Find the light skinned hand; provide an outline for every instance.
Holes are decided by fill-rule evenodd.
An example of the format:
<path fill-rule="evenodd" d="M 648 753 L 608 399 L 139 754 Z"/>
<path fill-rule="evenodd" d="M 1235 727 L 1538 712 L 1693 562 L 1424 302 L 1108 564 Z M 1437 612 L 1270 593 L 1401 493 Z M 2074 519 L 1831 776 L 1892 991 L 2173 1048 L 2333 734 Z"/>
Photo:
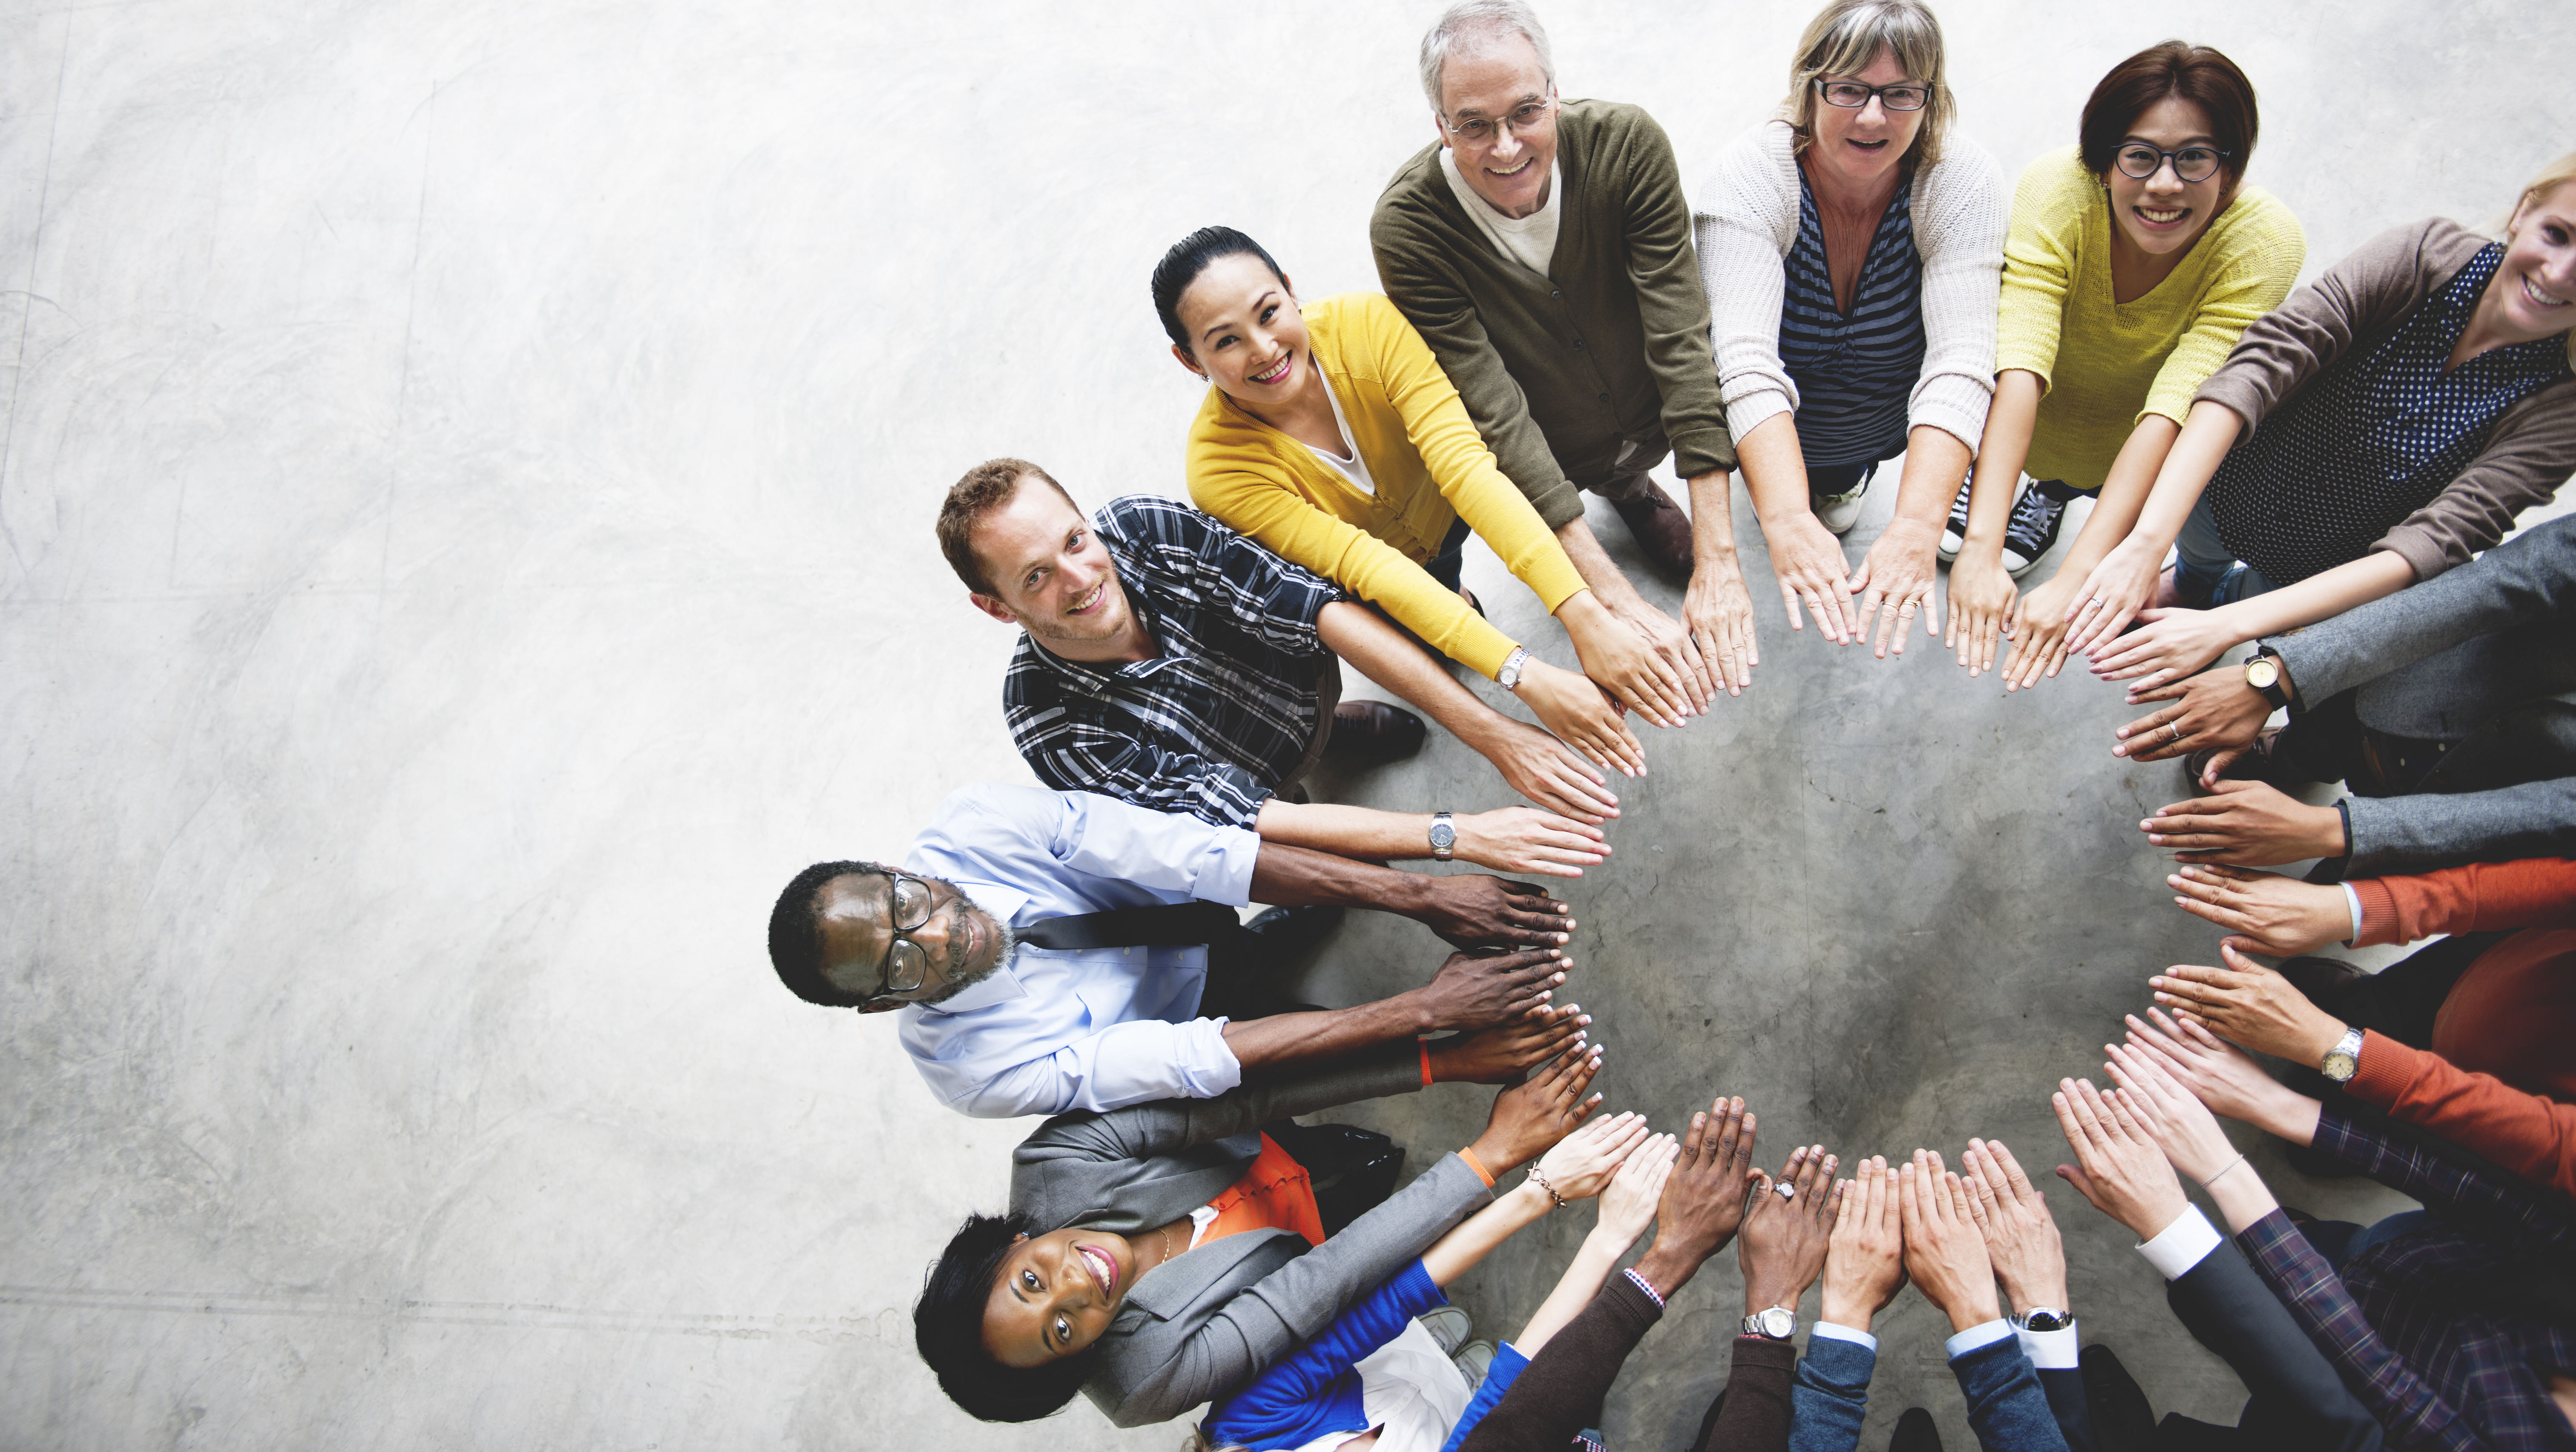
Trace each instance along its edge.
<path fill-rule="evenodd" d="M 2344 941 L 2352 931 L 2351 909 L 2342 886 L 2311 883 L 2281 874 L 2214 864 L 2182 866 L 2166 882 L 2180 893 L 2175 905 L 2245 940 L 2256 951 L 2276 957 L 2295 957 Z"/>
<path fill-rule="evenodd" d="M 1650 1129 L 1644 1116 L 1632 1111 L 1596 1119 L 1583 1125 L 1540 1157 L 1538 1167 L 1556 1196 L 1569 1202 L 1596 1196 L 1608 1185 L 1626 1156 L 1647 1137 Z"/>
<path fill-rule="evenodd" d="M 2247 866 L 2271 866 L 2312 858 L 2340 858 L 2347 850 L 2341 814 L 2332 806 L 2308 806 L 2263 782 L 2228 780 L 2210 787 L 2208 796 L 2166 806 L 2139 824 L 2153 846 L 2174 850 L 2179 861 Z"/>
<path fill-rule="evenodd" d="M 1768 520 L 1763 525 L 1771 562 L 1792 631 L 1804 630 L 1799 610 L 1802 602 L 1830 644 L 1843 645 L 1857 634 L 1846 612 L 1852 590 L 1841 541 L 1823 527 L 1811 510 L 1804 510 L 1774 528 Z"/>
<path fill-rule="evenodd" d="M 1603 1051 L 1595 1045 L 1562 1054 L 1545 1068 L 1531 1074 L 1524 1083 L 1504 1089 L 1496 1098 L 1485 1130 L 1470 1147 L 1479 1163 L 1494 1174 L 1522 1166 L 1573 1133 L 1601 1102 L 1601 1094 L 1584 1095 L 1600 1066 Z"/>
<path fill-rule="evenodd" d="M 1579 878 L 1584 867 L 1597 865 L 1611 853 L 1602 831 L 1569 818 L 1524 806 L 1514 806 L 1452 818 L 1456 834 L 1453 855 L 1496 871 L 1533 873 L 1537 875 Z"/>
<path fill-rule="evenodd" d="M 2209 747 L 2217 753 L 2198 781 L 2202 789 L 2216 788 L 2226 768 L 2252 748 L 2273 709 L 2263 695 L 2246 684 L 2241 668 L 2228 666 L 2129 693 L 2130 705 L 2155 703 L 2152 712 L 2117 729 L 2113 755 L 2144 762 L 2176 758 Z"/>
<path fill-rule="evenodd" d="M 2150 552 L 2144 541 L 2133 536 L 2112 549 L 2096 564 L 2071 596 L 2067 613 L 2070 651 L 2089 654 L 2116 640 L 2132 618 L 2154 602 L 2161 576 L 2162 550 Z"/>
<path fill-rule="evenodd" d="M 2172 1225 L 2189 1205 L 2171 1164 L 2152 1138 L 2116 1110 L 2114 1104 L 2086 1080 L 2062 1079 L 2051 1103 L 2079 1164 L 2058 1166 L 2056 1170 L 2096 1208 L 2128 1228 L 2143 1243 Z"/>
<path fill-rule="evenodd" d="M 1751 683 L 1751 670 L 1760 663 L 1753 608 L 1740 568 L 1730 550 L 1723 559 L 1699 558 L 1684 597 L 1684 620 L 1704 666 L 1713 669 L 1719 682 L 1730 695 L 1740 695 Z"/>
<path fill-rule="evenodd" d="M 2348 1030 L 2346 1024 L 2318 1007 L 2284 976 L 2245 957 L 2230 939 L 2220 945 L 2224 966 L 2176 965 L 2149 980 L 2158 1006 L 2192 1014 L 2217 1034 L 2248 1049 L 2314 1068 Z"/>
<path fill-rule="evenodd" d="M 2312 1143 L 2321 1114 L 2321 1103 L 2273 1079 L 2248 1053 L 2218 1038 L 2190 1016 L 2168 1017 L 2162 1010 L 2150 1009 L 2145 1022 L 2133 1014 L 2126 1017 L 2128 1045 L 2151 1056 L 2216 1115 L 2251 1124 L 2287 1142 L 2303 1146 Z"/>
<path fill-rule="evenodd" d="M 2021 594 L 2014 604 L 2004 632 L 2012 644 L 2002 671 L 2007 692 L 2035 687 L 2042 678 L 2053 678 L 2063 667 L 2070 651 L 2068 612 L 2077 600 L 2076 590 L 2082 584 L 2062 570 L 2045 583 Z"/>
<path fill-rule="evenodd" d="M 1620 707 L 1588 677 L 1556 667 L 1534 657 L 1527 661 L 1515 693 L 1550 733 L 1595 761 L 1633 779 L 1647 774 L 1641 743 L 1625 723 Z"/>
<path fill-rule="evenodd" d="M 1679 1141 L 1671 1134 L 1652 1134 L 1630 1152 L 1607 1188 L 1600 1194 L 1595 1231 L 1623 1249 L 1634 1242 L 1654 1220 L 1660 1198 L 1679 1155 Z"/>
<path fill-rule="evenodd" d="M 1574 646 L 1584 673 L 1623 709 L 1633 711 L 1659 728 L 1681 727 L 1692 713 L 1679 670 L 1659 653 L 1657 645 L 1588 591 L 1579 591 L 1558 607 L 1557 616 Z M 1581 602 L 1595 601 L 1589 608 Z"/>
<path fill-rule="evenodd" d="M 2044 1306 L 2064 1313 L 2068 1308 L 2067 1272 L 2062 1240 L 2041 1191 L 2031 1183 L 2007 1147 L 1999 1141 L 1971 1139 L 1963 1159 L 1970 1214 L 1985 1239 L 2003 1290 L 2018 1311 Z"/>
<path fill-rule="evenodd" d="M 1773 1306 L 1795 1308 L 1825 1265 L 1835 1212 L 1834 1172 L 1838 1161 L 1820 1146 L 1800 1146 L 1792 1152 L 1777 1181 L 1761 1175 L 1746 1209 L 1738 1245 L 1748 1316 Z M 1775 1186 L 1789 1184 L 1794 1194 L 1783 1197 Z"/>
<path fill-rule="evenodd" d="M 2092 672 L 2103 679 L 2135 681 L 2139 687 L 2159 686 L 2202 671 L 2243 639 L 2229 626 L 2231 617 L 2222 611 L 2167 607 L 2140 610 L 2136 617 L 2146 623 L 2124 635 L 2108 638 L 2091 648 Z"/>
<path fill-rule="evenodd" d="M 1926 636 L 1939 637 L 1936 594 L 1938 528 L 1902 517 L 1893 519 L 1867 553 L 1859 570 L 1851 576 L 1846 587 L 1860 597 L 1853 615 L 1854 639 L 1871 643 L 1875 658 L 1884 659 L 1892 649 L 1900 658 L 1918 614 Z"/>
<path fill-rule="evenodd" d="M 1617 795 L 1608 788 L 1601 768 L 1544 730 L 1498 715 L 1491 724 L 1492 736 L 1478 747 L 1512 790 L 1543 809 L 1595 827 L 1619 815 Z"/>
<path fill-rule="evenodd" d="M 1880 1156 L 1855 1163 L 1855 1178 L 1839 1185 L 1840 1199 L 1823 1278 L 1821 1319 L 1855 1330 L 1868 1331 L 1872 1318 L 1889 1304 L 1906 1283 L 1901 1213 L 1896 1177 Z"/>
<path fill-rule="evenodd" d="M 2171 1076 L 2150 1054 L 2124 1045 L 2106 1045 L 2106 1070 L 2120 1088 L 2113 1105 L 2131 1124 L 2147 1133 L 2180 1172 L 2204 1186 L 2239 1156 L 2237 1151 L 2207 1107 Z"/>
<path fill-rule="evenodd" d="M 1625 599 L 1611 607 L 1614 615 L 1638 635 L 1673 673 L 1679 685 L 1679 697 L 1692 714 L 1705 714 L 1717 688 L 1713 669 L 1706 668 L 1694 637 L 1686 627 L 1631 591 Z"/>
<path fill-rule="evenodd" d="M 1905 1268 L 1924 1297 L 1949 1318 L 1954 1333 L 1993 1321 L 2001 1316 L 1994 1271 L 1984 1238 L 1974 1224 L 1960 1177 L 1944 1171 L 1936 1154 L 1919 1148 L 1911 1161 L 1898 1167 Z"/>
<path fill-rule="evenodd" d="M 2018 596 L 2018 586 L 2001 562 L 1999 550 L 1963 551 L 1952 564 L 1948 590 L 1949 627 L 1944 638 L 1945 648 L 1956 648 L 1957 662 L 1973 678 L 1995 667 L 1999 639 L 2008 630 Z"/>

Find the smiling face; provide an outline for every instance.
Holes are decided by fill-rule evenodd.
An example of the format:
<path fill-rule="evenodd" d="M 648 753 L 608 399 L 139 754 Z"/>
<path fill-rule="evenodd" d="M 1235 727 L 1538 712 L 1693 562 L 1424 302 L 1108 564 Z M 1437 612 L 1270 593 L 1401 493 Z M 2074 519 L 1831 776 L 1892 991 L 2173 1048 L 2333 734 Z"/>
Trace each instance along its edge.
<path fill-rule="evenodd" d="M 1106 1330 L 1137 1275 L 1135 1251 L 1123 1237 L 1104 1231 L 1065 1229 L 1034 1238 L 1020 1237 L 1005 1256 L 986 1306 L 982 1323 L 984 1348 L 1006 1367 L 1027 1369 L 1085 1349 Z"/>
<path fill-rule="evenodd" d="M 1010 500 L 988 511 L 976 524 L 971 548 L 995 594 L 971 593 L 974 605 L 998 620 L 1017 623 L 1031 635 L 1074 659 L 1104 658 L 1127 634 L 1135 619 L 1112 556 L 1098 540 L 1089 521 L 1058 489 L 1024 475 Z"/>
<path fill-rule="evenodd" d="M 1550 87 L 1536 51 L 1525 36 L 1508 32 L 1469 53 L 1450 56 L 1441 66 L 1441 113 L 1452 127 L 1478 120 L 1494 124 L 1494 135 L 1479 144 L 1454 135 L 1435 118 L 1441 141 L 1452 149 L 1460 173 L 1475 193 L 1507 216 L 1521 219 L 1545 206 L 1557 147 L 1556 109 L 1550 104 Z M 1503 120 L 1534 104 L 1544 109 L 1527 126 L 1504 126 Z"/>
<path fill-rule="evenodd" d="M 2132 178 L 2115 164 L 2105 176 L 2113 221 L 2121 238 L 2139 252 L 2158 258 L 2188 248 L 2216 217 L 2229 199 L 2233 179 L 2224 165 L 2202 182 L 2182 182 L 2173 163 L 2165 160 L 2148 179 Z M 2217 146 L 2207 114 L 2198 104 L 2177 96 L 2167 96 L 2140 114 L 2125 135 L 2123 143 L 2140 142 L 2164 152 L 2177 152 L 2191 146 Z"/>
<path fill-rule="evenodd" d="M 1308 334 L 1289 283 L 1252 253 L 1234 253 L 1211 261 L 1182 294 L 1174 310 L 1193 346 L 1187 351 L 1175 345 L 1174 354 L 1186 366 L 1253 411 L 1282 407 L 1298 396 L 1311 369 Z"/>
<path fill-rule="evenodd" d="M 854 995 L 878 995 L 893 942 L 893 881 L 874 872 L 845 874 L 822 885 L 814 903 L 823 950 L 824 978 L 842 991 Z M 934 907 L 924 925 L 901 935 L 922 949 L 929 966 L 918 989 L 885 994 L 861 1010 L 873 1013 L 936 999 L 950 989 L 986 976 L 1001 960 L 1009 939 L 1002 924 L 947 882 L 923 879 L 934 895 Z"/>
<path fill-rule="evenodd" d="M 1865 196 L 1881 190 L 1914 143 L 1929 110 L 1888 111 L 1875 95 L 1860 108 L 1846 108 L 1819 101 L 1814 107 L 1813 138 L 1801 156 L 1813 178 L 1836 190 Z M 1926 78 L 1908 75 L 1890 47 L 1881 46 L 1867 67 L 1857 73 L 1825 75 L 1822 81 L 1855 81 L 1875 88 L 1901 84 L 1930 85 Z"/>
<path fill-rule="evenodd" d="M 2565 182 L 2521 204 L 2510 223 L 2508 248 L 2480 303 L 2481 312 L 2493 308 L 2492 332 L 2510 342 L 2528 341 L 2568 331 L 2576 322 L 2576 182 Z"/>

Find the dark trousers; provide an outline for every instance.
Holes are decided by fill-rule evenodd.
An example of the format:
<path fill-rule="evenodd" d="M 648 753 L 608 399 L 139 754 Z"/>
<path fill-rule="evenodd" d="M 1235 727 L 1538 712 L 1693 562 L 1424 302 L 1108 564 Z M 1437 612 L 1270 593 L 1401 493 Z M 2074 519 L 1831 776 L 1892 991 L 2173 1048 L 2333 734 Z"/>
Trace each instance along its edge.
<path fill-rule="evenodd" d="M 1464 546 L 1472 531 L 1464 518 L 1458 520 L 1446 537 L 1439 552 L 1421 567 L 1436 581 L 1453 592 L 1461 588 Z M 1396 628 L 1407 639 L 1437 660 L 1448 659 L 1443 653 L 1433 648 L 1374 601 L 1369 601 L 1367 607 Z"/>

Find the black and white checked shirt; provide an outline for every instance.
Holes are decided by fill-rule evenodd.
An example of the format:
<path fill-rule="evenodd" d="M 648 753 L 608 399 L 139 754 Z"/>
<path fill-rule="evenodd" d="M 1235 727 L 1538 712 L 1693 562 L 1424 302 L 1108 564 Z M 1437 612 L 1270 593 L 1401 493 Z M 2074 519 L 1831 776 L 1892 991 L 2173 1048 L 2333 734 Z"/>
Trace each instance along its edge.
<path fill-rule="evenodd" d="M 1130 664 L 1096 665 L 1066 660 L 1023 635 L 1005 679 L 1006 719 L 1016 744 L 1040 779 L 1055 790 L 1091 792 L 1152 809 L 1189 814 L 1212 824 L 1250 829 L 1278 782 L 1301 761 L 1317 727 L 1317 678 L 1333 658 L 1315 629 L 1322 606 L 1344 598 L 1335 584 L 1285 560 L 1189 505 L 1158 496 L 1132 495 L 1110 501 L 1094 515 L 1095 535 L 1113 558 L 1128 600 L 1162 654 Z"/>

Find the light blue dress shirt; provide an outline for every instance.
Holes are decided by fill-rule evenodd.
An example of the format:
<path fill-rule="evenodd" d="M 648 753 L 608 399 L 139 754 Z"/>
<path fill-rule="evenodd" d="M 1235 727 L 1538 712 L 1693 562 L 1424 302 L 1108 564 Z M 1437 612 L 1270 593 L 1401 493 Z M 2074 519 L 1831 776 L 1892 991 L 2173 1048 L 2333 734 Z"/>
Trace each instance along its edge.
<path fill-rule="evenodd" d="M 901 1009 L 900 1039 L 934 1094 L 959 1112 L 983 1118 L 1113 1109 L 1163 1098 L 1207 1098 L 1237 1087 L 1242 1069 L 1222 1037 L 1223 1020 L 1196 1017 L 1207 969 L 1204 946 L 1053 951 L 1022 945 L 1011 963 L 941 1003 Z M 1039 919 L 1196 899 L 1236 906 L 1247 904 L 1260 840 L 1250 831 L 1153 811 L 1096 795 L 1010 785 L 977 785 L 953 793 L 905 853 L 905 870 L 951 882 L 971 900 L 1015 928 Z"/>

